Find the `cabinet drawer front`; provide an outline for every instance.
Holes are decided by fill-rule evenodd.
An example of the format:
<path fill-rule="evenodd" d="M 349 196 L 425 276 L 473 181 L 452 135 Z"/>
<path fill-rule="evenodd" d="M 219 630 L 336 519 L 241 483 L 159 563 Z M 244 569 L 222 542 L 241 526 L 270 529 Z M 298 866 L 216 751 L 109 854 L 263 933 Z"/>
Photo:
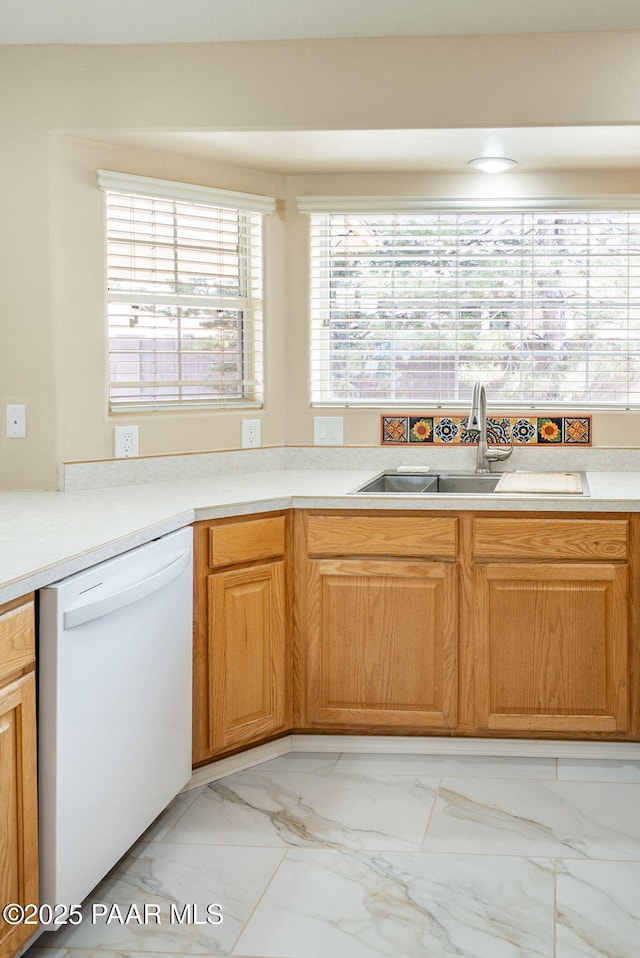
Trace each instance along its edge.
<path fill-rule="evenodd" d="M 474 520 L 473 551 L 475 558 L 533 558 L 591 560 L 595 559 L 618 560 L 627 558 L 628 520 L 564 519 L 482 519 Z"/>
<path fill-rule="evenodd" d="M 309 516 L 307 534 L 308 551 L 310 555 L 421 556 L 455 557 L 457 545 L 457 520 L 453 518 L 438 518 L 405 517 L 399 516 L 368 517 Z"/>
<path fill-rule="evenodd" d="M 9 610 L 0 616 L 0 683 L 9 676 L 27 667 L 35 661 L 35 653 L 33 605 L 32 601 Z"/>
<path fill-rule="evenodd" d="M 276 516 L 244 522 L 237 522 L 212 526 L 209 530 L 209 567 L 217 567 L 283 555 L 285 550 L 285 516 Z"/>

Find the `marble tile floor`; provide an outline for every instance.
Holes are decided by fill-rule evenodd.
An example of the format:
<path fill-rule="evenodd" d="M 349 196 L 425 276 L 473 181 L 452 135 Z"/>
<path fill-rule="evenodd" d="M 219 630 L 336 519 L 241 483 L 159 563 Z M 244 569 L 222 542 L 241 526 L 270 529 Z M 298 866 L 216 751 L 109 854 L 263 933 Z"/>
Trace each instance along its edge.
<path fill-rule="evenodd" d="M 640 762 L 615 762 L 444 756 L 293 753 L 179 795 L 85 903 L 82 924 L 44 935 L 27 951 L 28 958 L 168 958 L 175 956 L 233 956 L 237 958 L 619 958 L 640 958 Z M 91 921 L 94 904 L 111 919 Z"/>

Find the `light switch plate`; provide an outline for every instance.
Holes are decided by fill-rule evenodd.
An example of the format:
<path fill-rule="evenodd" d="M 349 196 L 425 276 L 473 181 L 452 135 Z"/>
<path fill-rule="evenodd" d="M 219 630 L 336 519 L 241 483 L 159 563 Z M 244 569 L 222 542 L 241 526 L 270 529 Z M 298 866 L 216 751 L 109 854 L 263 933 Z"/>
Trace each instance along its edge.
<path fill-rule="evenodd" d="M 343 417 L 314 417 L 314 445 L 338 446 L 343 445 Z"/>

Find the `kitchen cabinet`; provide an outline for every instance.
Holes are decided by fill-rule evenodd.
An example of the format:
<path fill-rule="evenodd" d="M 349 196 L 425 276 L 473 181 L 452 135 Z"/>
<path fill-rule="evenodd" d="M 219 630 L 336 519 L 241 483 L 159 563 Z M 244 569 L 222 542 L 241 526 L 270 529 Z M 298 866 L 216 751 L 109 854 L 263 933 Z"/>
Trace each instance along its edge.
<path fill-rule="evenodd" d="M 289 620 L 290 612 L 287 547 L 289 518 L 286 513 L 243 519 L 196 522 L 194 533 L 195 583 L 194 628 L 194 765 L 288 730 L 291 723 L 291 665 Z"/>
<path fill-rule="evenodd" d="M 623 736 L 630 726 L 629 693 L 628 520 L 622 519 L 475 518 L 473 534 L 474 572 L 474 664 L 476 723 L 479 729 L 530 732 L 615 733 Z"/>
<path fill-rule="evenodd" d="M 300 658 L 304 658 L 307 681 L 302 690 L 304 705 L 298 712 L 303 725 L 312 728 L 355 729 L 377 731 L 387 727 L 433 731 L 453 728 L 457 720 L 457 616 L 456 519 L 435 517 L 305 515 L 301 519 L 306 560 L 297 580 L 305 634 Z"/>
<path fill-rule="evenodd" d="M 0 794 L 0 903 L 38 904 L 37 788 L 35 677 L 35 653 L 33 599 L 29 597 L 0 606 L 0 780 L 2 787 Z M 37 926 L 27 924 L 9 925 L 0 918 L 0 958 L 11 958 L 34 934 Z"/>
<path fill-rule="evenodd" d="M 306 512 L 296 518 L 295 728 L 303 729 L 413 734 L 629 739 L 638 737 L 638 515 L 493 514 L 485 512 L 432 513 Z"/>

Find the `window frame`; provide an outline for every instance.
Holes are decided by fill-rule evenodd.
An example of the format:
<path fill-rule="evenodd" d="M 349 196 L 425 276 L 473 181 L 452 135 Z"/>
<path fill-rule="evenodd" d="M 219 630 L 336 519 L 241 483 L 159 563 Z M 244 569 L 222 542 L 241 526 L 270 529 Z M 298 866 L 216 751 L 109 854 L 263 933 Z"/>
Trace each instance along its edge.
<path fill-rule="evenodd" d="M 179 290 L 178 271 L 167 291 L 110 289 L 106 281 L 107 355 L 108 405 L 110 414 L 161 412 L 263 408 L 263 335 L 264 215 L 275 212 L 275 198 L 103 170 L 97 170 L 98 187 L 105 193 L 105 272 L 107 281 L 107 252 L 111 241 L 108 209 L 108 195 L 119 194 L 129 198 L 173 204 L 174 214 L 181 205 L 183 210 L 204 208 L 223 213 L 228 210 L 237 217 L 238 232 L 237 270 L 238 295 L 226 292 L 185 293 Z M 190 337 L 176 330 L 175 345 L 163 352 L 170 358 L 163 361 L 177 363 L 178 374 L 175 381 L 166 381 L 157 373 L 149 380 L 134 378 L 130 381 L 131 389 L 156 389 L 155 394 L 149 398 L 117 398 L 118 381 L 112 377 L 112 356 L 118 351 L 111 346 L 115 339 L 109 319 L 111 305 L 176 308 L 176 323 L 190 307 L 203 310 L 238 312 L 237 320 L 241 325 L 239 336 L 239 375 L 227 382 L 242 391 L 239 396 L 183 396 L 182 392 L 206 387 L 207 378 L 200 381 L 182 377 L 181 365 L 184 344 Z M 174 231 L 173 239 L 163 244 L 177 252 L 189 248 Z M 159 398 L 163 383 L 178 392 L 177 396 Z M 162 335 L 148 336 L 147 342 L 159 344 L 157 350 L 162 355 Z M 161 235 L 154 223 L 148 246 Z M 150 275 L 160 268 L 154 259 Z M 224 215 L 219 217 L 220 229 L 224 230 Z M 140 348 L 138 355 L 143 363 L 145 350 Z M 137 278 L 132 271 L 130 282 L 133 287 Z M 215 269 L 209 274 L 215 278 Z"/>
<path fill-rule="evenodd" d="M 572 211 L 596 212 L 637 212 L 640 208 L 640 194 L 605 194 L 588 196 L 496 197 L 335 196 L 298 196 L 297 209 L 302 214 L 322 214 L 373 215 L 377 214 L 408 215 L 423 212 L 471 213 L 469 214 L 554 211 L 564 213 Z M 311 407 L 374 408 L 396 409 L 425 406 L 455 410 L 468 408 L 468 399 L 431 399 L 427 396 L 401 399 L 355 398 L 333 398 L 326 393 L 327 379 L 319 383 L 315 367 L 320 361 L 315 344 L 323 339 L 328 340 L 329 332 L 324 336 L 318 329 L 318 318 L 313 316 L 313 303 L 310 307 L 311 369 Z M 503 409 L 565 409 L 579 407 L 591 410 L 626 411 L 640 409 L 640 402 L 599 402 L 591 400 L 562 400 L 548 401 L 529 399 L 500 400 L 493 396 L 492 407 Z M 313 263 L 313 249 L 309 245 L 309 273 L 318 282 L 318 265 Z M 324 279 L 329 283 L 329 270 Z M 324 388 L 324 396 L 317 394 Z M 309 232 L 311 241 L 311 223 Z"/>

